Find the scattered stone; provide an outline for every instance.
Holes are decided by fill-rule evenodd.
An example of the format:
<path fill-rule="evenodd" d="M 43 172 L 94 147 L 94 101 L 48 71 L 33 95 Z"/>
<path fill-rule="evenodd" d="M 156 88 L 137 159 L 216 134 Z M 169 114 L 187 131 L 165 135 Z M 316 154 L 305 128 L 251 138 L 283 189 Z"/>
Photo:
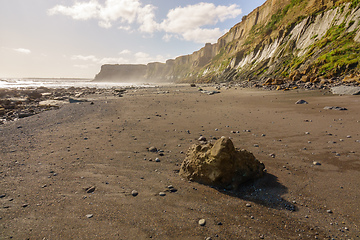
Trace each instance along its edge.
<path fill-rule="evenodd" d="M 87 214 L 86 217 L 88 218 L 92 218 L 93 216 L 93 214 Z"/>
<path fill-rule="evenodd" d="M 203 136 L 202 136 L 198 138 L 198 141 L 201 141 L 206 142 L 208 140 Z"/>
<path fill-rule="evenodd" d="M 294 104 L 308 104 L 308 102 L 304 100 L 299 100 Z"/>
<path fill-rule="evenodd" d="M 91 193 L 95 191 L 96 187 L 94 186 L 90 186 L 92 187 L 85 188 L 86 193 Z"/>
<path fill-rule="evenodd" d="M 335 106 L 327 106 L 323 108 L 326 110 L 341 110 L 339 111 L 347 110 L 347 108 Z"/>
<path fill-rule="evenodd" d="M 315 162 L 314 160 L 313 165 L 321 165 L 321 163 L 316 161 Z"/>
<path fill-rule="evenodd" d="M 155 147 L 149 147 L 148 150 L 150 152 L 157 152 L 157 148 Z"/>
<path fill-rule="evenodd" d="M 252 153 L 245 150 L 236 150 L 231 140 L 225 137 L 222 137 L 214 143 L 209 143 L 205 145 L 193 145 L 188 151 L 187 156 L 183 162 L 179 174 L 188 180 L 195 181 L 203 184 L 230 189 L 233 188 L 237 189 L 239 185 L 249 180 L 259 178 L 263 176 L 265 167 L 263 163 L 259 162 Z"/>
<path fill-rule="evenodd" d="M 200 219 L 198 223 L 200 226 L 205 226 L 206 224 L 206 220 L 204 219 Z"/>
<path fill-rule="evenodd" d="M 360 87 L 350 86 L 336 86 L 338 87 L 333 87 L 330 89 L 333 94 L 344 95 L 359 95 L 360 93 Z"/>
<path fill-rule="evenodd" d="M 22 207 L 25 208 L 29 205 L 27 204 L 23 204 Z"/>
<path fill-rule="evenodd" d="M 135 197 L 136 196 L 138 195 L 138 192 L 135 190 L 134 189 L 131 193 L 131 195 Z"/>
<path fill-rule="evenodd" d="M 160 162 L 160 160 L 161 159 L 157 158 L 156 157 L 155 162 Z"/>
<path fill-rule="evenodd" d="M 160 191 L 159 196 L 166 196 L 166 193 L 165 192 L 161 192 Z"/>
<path fill-rule="evenodd" d="M 269 154 L 270 157 L 275 158 L 276 155 L 273 153 Z"/>

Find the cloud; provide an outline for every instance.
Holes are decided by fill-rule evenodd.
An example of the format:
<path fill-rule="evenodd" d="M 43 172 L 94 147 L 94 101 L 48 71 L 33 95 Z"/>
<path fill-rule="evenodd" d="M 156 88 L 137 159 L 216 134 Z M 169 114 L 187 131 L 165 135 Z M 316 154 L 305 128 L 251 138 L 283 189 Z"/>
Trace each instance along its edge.
<path fill-rule="evenodd" d="M 124 55 L 131 54 L 131 51 L 127 49 L 124 50 L 118 53 L 121 55 Z"/>
<path fill-rule="evenodd" d="M 155 13 L 156 7 L 150 4 L 145 5 L 139 0 L 105 0 L 102 5 L 99 0 L 88 0 L 88 2 L 77 2 L 71 6 L 58 5 L 48 10 L 48 15 L 53 15 L 60 14 L 72 17 L 77 20 L 86 20 L 93 19 L 98 20 L 99 27 L 107 28 L 111 28 L 114 24 L 118 24 L 118 29 L 129 31 L 135 26 L 137 26 L 137 30 L 144 33 L 152 34 L 156 32 L 164 32 L 163 40 L 168 41 L 173 38 L 178 38 L 188 41 L 192 41 L 200 43 L 214 42 L 225 32 L 216 27 L 216 24 L 239 16 L 242 12 L 238 5 L 234 4 L 227 6 L 203 2 L 196 4 L 183 7 L 179 7 L 169 10 L 165 19 L 158 23 L 156 19 Z"/>
<path fill-rule="evenodd" d="M 224 33 L 218 28 L 202 28 L 205 26 L 215 26 L 219 21 L 222 22 L 228 19 L 238 17 L 243 11 L 235 4 L 228 6 L 216 6 L 212 3 L 202 3 L 204 2 L 193 5 L 189 5 L 185 7 L 180 7 L 173 9 L 168 12 L 167 17 L 160 25 L 160 28 L 166 32 L 181 35 L 185 40 L 199 42 L 213 42 Z M 168 40 L 168 37 L 164 38 Z"/>
<path fill-rule="evenodd" d="M 48 14 L 51 15 L 61 14 L 69 16 L 77 20 L 86 20 L 94 18 L 98 15 L 100 8 L 101 7 L 97 1 L 93 0 L 89 2 L 76 2 L 72 7 L 68 7 L 60 5 L 58 5 L 48 10 Z"/>
<path fill-rule="evenodd" d="M 75 55 L 70 58 L 73 60 L 77 60 L 88 61 L 97 62 L 99 61 L 96 57 L 92 55 L 86 56 L 79 55 Z"/>
<path fill-rule="evenodd" d="M 92 0 L 88 2 L 77 2 L 72 6 L 69 7 L 61 5 L 57 5 L 54 7 L 48 10 L 48 15 L 53 15 L 60 14 L 64 15 L 69 16 L 76 20 L 84 20 L 95 19 L 99 21 L 98 23 L 100 27 L 107 28 L 112 27 L 113 23 L 117 22 L 130 24 L 136 21 L 140 24 L 139 30 L 147 32 L 152 31 L 156 28 L 154 26 L 155 22 L 153 19 L 155 16 L 154 12 L 155 7 L 149 4 L 144 6 L 139 0 L 106 0 L 104 5 L 100 4 L 97 0 Z"/>
<path fill-rule="evenodd" d="M 23 48 L 15 48 L 17 49 L 12 49 L 15 51 L 19 53 L 26 54 L 30 54 L 31 52 L 31 50 Z"/>
<path fill-rule="evenodd" d="M 185 40 L 200 43 L 205 43 L 209 42 L 212 43 L 216 42 L 218 38 L 226 32 L 227 31 L 222 31 L 218 28 L 212 29 L 204 29 L 199 28 L 195 29 L 189 30 L 183 33 L 182 32 L 182 36 Z"/>

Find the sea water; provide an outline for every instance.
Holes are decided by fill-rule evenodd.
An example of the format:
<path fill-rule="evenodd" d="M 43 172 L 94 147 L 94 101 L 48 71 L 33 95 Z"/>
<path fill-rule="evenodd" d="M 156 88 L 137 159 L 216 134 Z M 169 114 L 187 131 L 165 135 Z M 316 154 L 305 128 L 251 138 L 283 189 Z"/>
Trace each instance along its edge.
<path fill-rule="evenodd" d="M 91 79 L 61 79 L 55 78 L 57 79 L 39 78 L 22 78 L 18 79 L 13 78 L 9 79 L 0 79 L 0 89 L 33 89 L 41 87 L 52 88 L 68 88 L 72 87 L 81 88 L 85 87 L 92 88 L 104 88 L 125 87 L 150 87 L 152 84 L 142 83 L 130 83 L 108 82 L 95 82 Z"/>

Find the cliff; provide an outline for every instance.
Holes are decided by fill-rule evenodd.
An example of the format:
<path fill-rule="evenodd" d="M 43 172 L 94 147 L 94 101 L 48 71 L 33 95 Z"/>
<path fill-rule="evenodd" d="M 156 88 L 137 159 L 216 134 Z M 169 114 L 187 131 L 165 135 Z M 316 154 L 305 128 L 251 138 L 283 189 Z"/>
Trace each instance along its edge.
<path fill-rule="evenodd" d="M 101 71 L 95 76 L 94 80 L 97 81 L 103 81 L 128 82 L 139 81 L 143 80 L 147 70 L 147 65 L 143 65 L 139 64 L 138 65 L 132 64 L 113 64 L 115 65 L 106 64 L 101 67 Z"/>
<path fill-rule="evenodd" d="M 322 76 L 329 78 L 352 73 L 359 74 L 360 46 L 360 4 L 358 0 L 269 0 L 248 15 L 243 17 L 242 21 L 232 28 L 214 44 L 207 44 L 201 49 L 189 55 L 178 57 L 165 63 L 150 63 L 145 66 L 146 71 L 141 78 L 148 81 L 202 82 L 223 81 L 239 81 L 251 79 L 260 80 L 270 77 L 293 78 L 294 74 L 298 78 L 305 74 L 311 78 Z M 131 69 L 130 65 L 104 65 L 95 79 L 103 79 L 102 76 L 113 76 L 113 74 L 122 74 L 125 66 Z M 113 68 L 122 68 L 117 73 Z M 121 75 L 121 79 L 126 77 Z"/>

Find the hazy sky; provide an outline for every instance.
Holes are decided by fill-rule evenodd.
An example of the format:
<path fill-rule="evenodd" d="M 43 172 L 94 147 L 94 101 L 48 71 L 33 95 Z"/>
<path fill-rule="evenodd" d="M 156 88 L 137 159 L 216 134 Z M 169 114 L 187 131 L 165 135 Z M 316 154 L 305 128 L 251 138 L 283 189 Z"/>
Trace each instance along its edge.
<path fill-rule="evenodd" d="M 145 63 L 157 61 L 163 62 L 168 59 L 183 55 L 189 54 L 200 49 L 207 42 L 213 43 L 244 16 L 265 2 L 265 0 L 213 0 L 207 1 L 185 0 L 20 0 L 0 0 L 0 77 L 70 77 L 93 78 L 99 71 L 102 64 L 109 63 Z"/>

